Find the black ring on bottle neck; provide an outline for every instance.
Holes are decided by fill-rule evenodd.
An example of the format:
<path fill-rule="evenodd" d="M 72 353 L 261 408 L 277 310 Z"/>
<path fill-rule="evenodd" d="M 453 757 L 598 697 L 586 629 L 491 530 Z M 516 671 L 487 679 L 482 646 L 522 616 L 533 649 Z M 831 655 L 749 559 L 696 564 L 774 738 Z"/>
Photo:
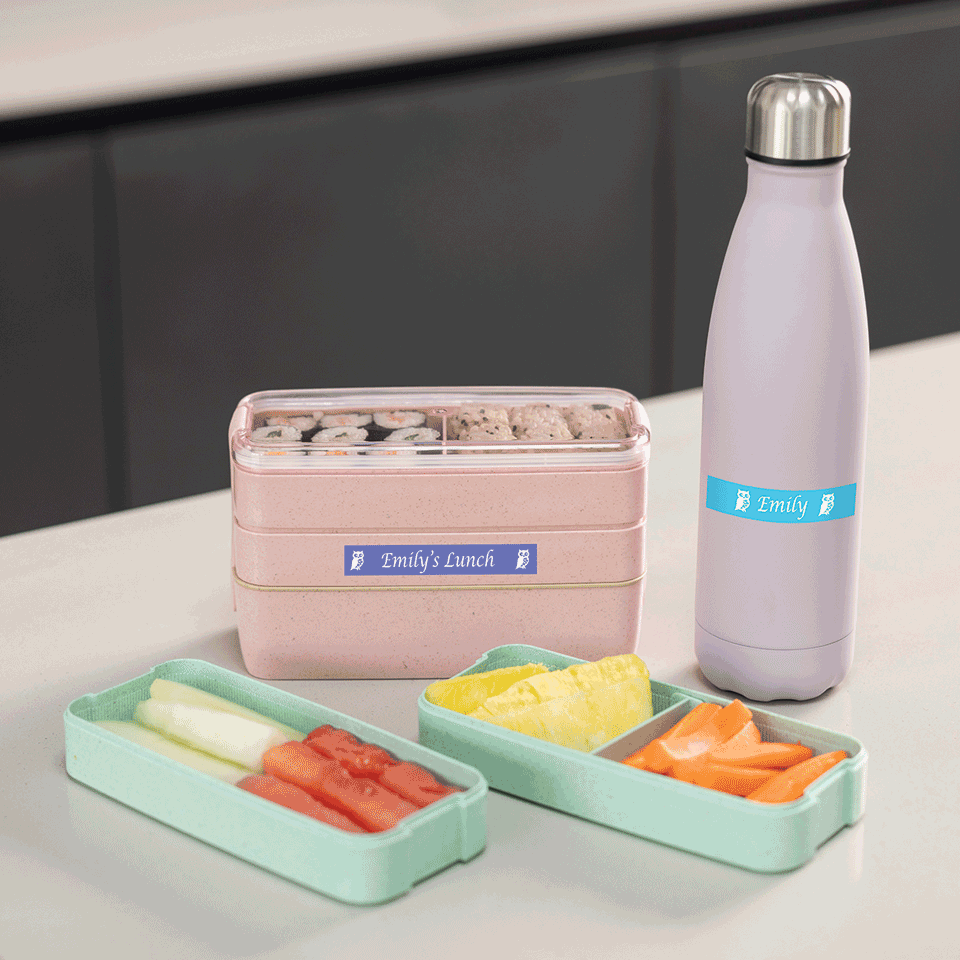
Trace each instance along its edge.
<path fill-rule="evenodd" d="M 834 157 L 802 160 L 798 159 L 790 160 L 792 159 L 773 158 L 761 155 L 745 149 L 745 155 L 749 158 L 761 162 L 774 165 L 785 166 L 798 166 L 802 167 L 823 166 L 834 164 L 847 159 L 851 153 L 849 151 L 843 155 Z"/>

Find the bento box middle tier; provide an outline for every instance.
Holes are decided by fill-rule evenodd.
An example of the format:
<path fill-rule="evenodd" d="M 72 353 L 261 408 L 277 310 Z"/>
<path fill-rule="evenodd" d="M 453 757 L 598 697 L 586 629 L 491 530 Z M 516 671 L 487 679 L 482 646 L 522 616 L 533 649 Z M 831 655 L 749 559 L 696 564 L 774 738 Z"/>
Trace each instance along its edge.
<path fill-rule="evenodd" d="M 638 399 L 620 390 L 584 388 L 475 387 L 267 391 L 242 399 L 229 425 L 233 504 L 233 582 L 241 650 L 249 673 L 267 679 L 364 678 L 434 678 L 454 674 L 466 659 L 504 642 L 540 645 L 588 660 L 637 649 L 645 567 L 646 478 L 650 451 L 650 423 Z"/>

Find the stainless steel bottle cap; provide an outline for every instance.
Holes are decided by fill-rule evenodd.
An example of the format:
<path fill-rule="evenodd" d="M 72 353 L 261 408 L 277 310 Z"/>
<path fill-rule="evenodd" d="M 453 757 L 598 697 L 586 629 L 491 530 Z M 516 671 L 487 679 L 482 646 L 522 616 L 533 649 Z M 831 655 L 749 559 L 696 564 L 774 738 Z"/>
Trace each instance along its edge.
<path fill-rule="evenodd" d="M 849 154 L 850 91 L 844 83 L 822 75 L 809 73 L 783 73 L 765 77 L 754 84 L 747 98 L 746 154 L 752 158 L 774 163 L 805 165 L 834 162 Z"/>

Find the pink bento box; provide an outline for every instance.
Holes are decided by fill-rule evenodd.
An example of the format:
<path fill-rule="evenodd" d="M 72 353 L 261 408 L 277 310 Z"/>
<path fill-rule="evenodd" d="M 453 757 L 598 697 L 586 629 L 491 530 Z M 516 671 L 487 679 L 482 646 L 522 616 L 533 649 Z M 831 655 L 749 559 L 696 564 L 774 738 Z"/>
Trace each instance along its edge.
<path fill-rule="evenodd" d="M 368 678 L 430 678 L 451 676 L 492 647 L 512 643 L 540 646 L 586 660 L 637 649 L 645 567 L 646 476 L 650 445 L 649 421 L 637 398 L 620 390 L 575 388 L 475 387 L 267 391 L 242 399 L 230 423 L 234 593 L 242 655 L 249 673 L 264 679 Z"/>

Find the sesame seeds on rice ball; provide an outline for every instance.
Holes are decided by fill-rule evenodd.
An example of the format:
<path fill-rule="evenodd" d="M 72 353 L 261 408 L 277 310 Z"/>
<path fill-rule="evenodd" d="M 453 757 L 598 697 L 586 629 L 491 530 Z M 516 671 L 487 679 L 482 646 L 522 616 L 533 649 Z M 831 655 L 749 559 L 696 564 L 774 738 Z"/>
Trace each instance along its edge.
<path fill-rule="evenodd" d="M 506 408 L 481 405 L 461 407 L 457 413 L 451 416 L 448 422 L 448 436 L 452 439 L 472 439 L 465 435 L 473 428 L 488 428 L 498 433 L 500 427 L 505 427 L 509 433 L 510 425 Z"/>
<path fill-rule="evenodd" d="M 508 424 L 499 422 L 473 424 L 462 429 L 457 438 L 462 441 L 487 442 L 494 441 L 512 441 L 516 439 Z"/>
<path fill-rule="evenodd" d="M 616 410 L 604 403 L 582 406 L 576 406 L 569 409 L 566 414 L 566 419 L 574 438 L 592 440 L 623 439 L 626 435 L 625 429 Z"/>
<path fill-rule="evenodd" d="M 572 440 L 573 436 L 560 410 L 548 405 L 529 405 L 512 409 L 510 416 L 510 424 L 517 439 L 537 441 L 548 440 Z"/>

